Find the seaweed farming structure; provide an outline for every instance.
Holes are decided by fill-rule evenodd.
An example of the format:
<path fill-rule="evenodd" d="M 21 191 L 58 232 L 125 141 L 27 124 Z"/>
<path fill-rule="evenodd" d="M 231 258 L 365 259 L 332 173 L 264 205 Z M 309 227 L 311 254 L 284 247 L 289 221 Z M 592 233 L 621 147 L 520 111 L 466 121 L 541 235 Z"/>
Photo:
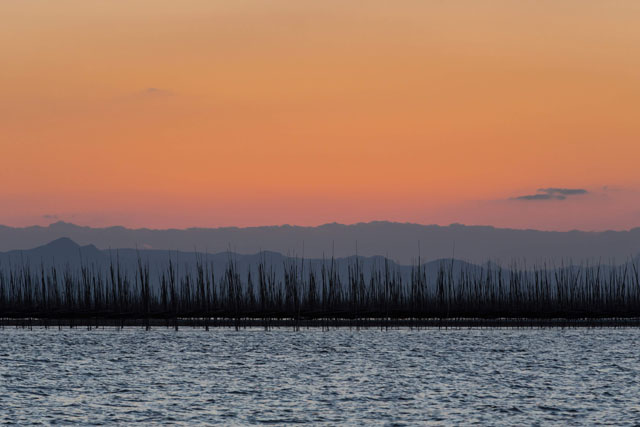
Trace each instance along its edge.
<path fill-rule="evenodd" d="M 152 279 L 148 265 L 139 258 L 136 274 L 123 270 L 117 261 L 106 266 L 84 265 L 78 269 L 23 265 L 0 266 L 0 324 L 44 327 L 81 326 L 89 327 L 135 325 L 149 327 L 159 325 L 177 328 L 181 325 L 208 327 L 222 326 L 239 328 L 249 326 L 269 327 L 344 326 L 358 327 L 433 326 L 640 325 L 640 276 L 637 262 L 631 261 L 615 266 L 592 265 L 524 268 L 514 263 L 509 269 L 490 265 L 476 268 L 455 267 L 453 262 L 442 262 L 431 276 L 419 262 L 412 267 L 408 281 L 386 260 L 366 272 L 357 257 L 348 261 L 348 275 L 340 276 L 334 258 L 323 262 L 320 268 L 313 268 L 302 259 L 292 259 L 277 267 L 260 261 L 253 272 L 239 272 L 236 262 L 230 257 L 226 268 L 217 274 L 209 264 L 199 259 L 195 268 L 179 274 L 175 264 L 169 259 L 165 269 Z"/>

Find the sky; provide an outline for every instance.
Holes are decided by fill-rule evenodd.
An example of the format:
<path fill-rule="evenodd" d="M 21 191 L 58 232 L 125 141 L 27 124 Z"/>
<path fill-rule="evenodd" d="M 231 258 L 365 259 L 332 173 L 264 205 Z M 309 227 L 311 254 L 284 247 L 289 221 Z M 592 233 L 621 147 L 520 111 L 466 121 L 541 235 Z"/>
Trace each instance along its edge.
<path fill-rule="evenodd" d="M 63 221 L 92 226 L 123 225 L 131 227 L 172 228 L 286 224 L 309 225 L 384 220 L 430 224 L 462 223 L 551 230 L 625 229 L 640 226 L 640 53 L 640 2 L 592 0 L 482 1 L 400 0 L 396 1 L 306 0 L 126 0 L 3 0 L 0 4 L 0 156 L 0 225 L 23 226 Z"/>

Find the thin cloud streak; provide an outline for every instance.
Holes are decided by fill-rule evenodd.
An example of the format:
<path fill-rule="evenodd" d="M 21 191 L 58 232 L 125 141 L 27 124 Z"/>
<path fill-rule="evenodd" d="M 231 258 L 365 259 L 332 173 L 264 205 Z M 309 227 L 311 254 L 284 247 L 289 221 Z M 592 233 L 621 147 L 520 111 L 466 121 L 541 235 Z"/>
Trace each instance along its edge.
<path fill-rule="evenodd" d="M 534 194 L 524 195 L 511 198 L 511 200 L 524 201 L 532 201 L 555 200 L 566 200 L 568 197 L 580 195 L 584 195 L 589 193 L 589 191 L 585 189 L 578 189 L 560 188 L 551 187 L 547 188 L 543 188 L 537 189 L 538 193 Z"/>

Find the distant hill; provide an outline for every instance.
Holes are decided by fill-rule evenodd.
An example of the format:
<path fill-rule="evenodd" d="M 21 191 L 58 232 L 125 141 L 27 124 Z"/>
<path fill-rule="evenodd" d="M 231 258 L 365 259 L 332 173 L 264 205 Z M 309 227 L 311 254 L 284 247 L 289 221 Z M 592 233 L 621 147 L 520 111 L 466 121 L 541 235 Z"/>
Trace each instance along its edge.
<path fill-rule="evenodd" d="M 401 264 L 410 265 L 420 255 L 423 260 L 434 260 L 453 257 L 475 263 L 497 260 L 507 263 L 515 259 L 525 260 L 529 263 L 572 261 L 579 262 L 585 259 L 620 262 L 640 253 L 640 228 L 624 231 L 587 232 L 582 231 L 554 232 L 531 230 L 504 229 L 485 226 L 468 226 L 456 224 L 445 226 L 384 222 L 375 222 L 346 225 L 334 223 L 314 227 L 284 226 L 173 229 L 164 230 L 132 229 L 121 227 L 94 228 L 59 222 L 45 227 L 38 226 L 22 228 L 0 226 L 0 251 L 32 248 L 46 244 L 56 239 L 66 237 L 82 245 L 95 245 L 83 249 L 90 256 L 94 249 L 129 248 L 218 253 L 230 251 L 239 254 L 251 254 L 267 251 L 310 258 L 334 257 L 341 258 L 356 254 L 367 257 L 386 256 Z M 60 247 L 62 253 L 69 249 Z"/>
<path fill-rule="evenodd" d="M 234 262 L 241 276 L 245 279 L 250 270 L 256 278 L 258 265 L 263 260 L 267 269 L 271 268 L 277 279 L 282 280 L 285 266 L 295 263 L 306 272 L 311 268 L 318 274 L 324 264 L 328 269 L 332 259 L 307 258 L 303 259 L 285 256 L 276 252 L 266 251 L 254 254 L 238 254 L 230 252 L 212 253 L 141 249 L 114 249 L 100 250 L 92 245 L 80 246 L 68 238 L 61 238 L 44 245 L 31 249 L 0 252 L 0 269 L 5 270 L 27 266 L 33 271 L 43 268 L 47 270 L 53 266 L 63 270 L 67 268 L 73 273 L 78 273 L 81 266 L 87 266 L 106 273 L 112 263 L 131 275 L 136 274 L 139 259 L 145 264 L 149 265 L 151 277 L 155 281 L 162 272 L 166 272 L 171 260 L 180 274 L 186 271 L 194 273 L 198 260 L 207 265 L 217 276 L 222 275 L 230 260 Z M 372 270 L 384 268 L 385 258 L 380 256 L 366 257 L 351 257 L 333 259 L 339 275 L 346 280 L 349 266 L 355 266 L 356 258 L 367 281 Z M 456 270 L 472 271 L 481 267 L 459 260 L 443 259 L 423 263 L 422 268 L 426 269 L 429 279 L 433 281 L 436 277 L 441 264 L 453 265 Z M 408 283 L 411 273 L 411 266 L 397 264 L 392 261 L 387 261 L 391 274 L 399 273 L 404 281 Z"/>

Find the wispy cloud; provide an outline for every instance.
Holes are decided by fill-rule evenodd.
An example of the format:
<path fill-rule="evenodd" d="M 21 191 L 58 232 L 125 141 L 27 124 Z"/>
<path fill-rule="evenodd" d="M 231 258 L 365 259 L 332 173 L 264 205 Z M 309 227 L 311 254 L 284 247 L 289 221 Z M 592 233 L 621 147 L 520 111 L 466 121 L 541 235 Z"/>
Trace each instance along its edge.
<path fill-rule="evenodd" d="M 538 193 L 519 196 L 511 198 L 511 200 L 526 201 L 533 201 L 556 200 L 564 200 L 571 196 L 575 196 L 584 195 L 589 193 L 589 191 L 585 189 L 581 189 L 559 188 L 551 187 L 549 188 L 541 188 L 536 191 Z"/>

